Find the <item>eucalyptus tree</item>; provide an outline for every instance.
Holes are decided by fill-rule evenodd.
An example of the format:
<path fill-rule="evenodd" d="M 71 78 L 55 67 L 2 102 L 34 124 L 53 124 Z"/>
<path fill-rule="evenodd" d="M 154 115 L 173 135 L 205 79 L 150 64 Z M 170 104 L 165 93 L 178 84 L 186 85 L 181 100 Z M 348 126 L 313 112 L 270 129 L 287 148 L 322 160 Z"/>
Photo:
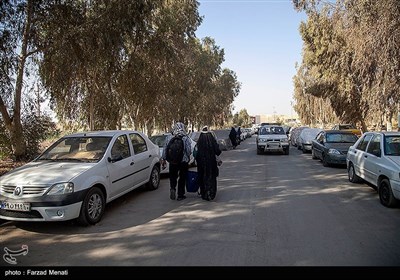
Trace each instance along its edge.
<path fill-rule="evenodd" d="M 354 54 L 352 63 L 357 70 L 364 90 L 363 97 L 363 101 L 368 103 L 370 110 L 370 116 L 379 122 L 383 115 L 389 123 L 395 113 L 400 100 L 400 80 L 399 76 L 400 70 L 400 2 L 396 0 L 372 1 L 365 1 L 345 0 L 342 4 L 346 12 L 343 17 L 348 30 L 348 38 L 349 44 L 354 51 Z"/>
<path fill-rule="evenodd" d="M 187 1 L 174 0 L 158 1 L 153 10 L 149 25 L 149 32 L 141 45 L 130 44 L 128 59 L 123 71 L 123 77 L 119 84 L 119 90 L 124 94 L 124 100 L 128 103 L 126 114 L 130 119 L 129 123 L 136 125 L 170 127 L 166 123 L 177 119 L 181 120 L 185 113 L 184 101 L 187 95 L 187 82 L 188 78 L 185 72 L 187 67 L 185 63 L 187 54 L 190 49 L 190 42 L 195 36 L 195 31 L 200 24 L 201 18 L 198 13 L 198 2 L 193 0 Z"/>
<path fill-rule="evenodd" d="M 121 77 L 122 68 L 129 54 L 127 50 L 127 41 L 141 45 L 149 30 L 148 23 L 156 2 L 145 0 L 132 1 L 126 0 L 93 0 L 91 1 L 72 1 L 52 6 L 42 26 L 43 34 L 43 40 L 46 44 L 40 64 L 41 76 L 50 95 L 60 120 L 81 120 L 84 128 L 97 129 L 120 127 L 124 108 L 123 95 L 116 89 Z"/>
<path fill-rule="evenodd" d="M 365 118 L 368 108 L 366 104 L 362 104 L 362 92 L 360 89 L 361 84 L 357 74 L 357 70 L 352 65 L 353 50 L 350 48 L 346 39 L 347 33 L 342 18 L 342 11 L 340 6 L 324 5 L 316 7 L 320 1 L 310 1 L 306 10 L 308 17 L 306 22 L 301 23 L 300 28 L 300 33 L 303 39 L 303 60 L 299 71 L 302 71 L 301 83 L 295 83 L 295 86 L 300 87 L 297 91 L 297 99 L 303 95 L 306 99 L 305 104 L 312 102 L 307 95 L 311 95 L 326 100 L 323 104 L 331 106 L 338 119 L 343 122 L 355 122 L 360 123 L 364 130 L 366 129 Z"/>
<path fill-rule="evenodd" d="M 329 100 L 335 113 L 341 121 L 352 121 L 360 123 L 364 131 L 367 129 L 367 119 L 385 116 L 387 120 L 391 120 L 400 98 L 398 93 L 400 80 L 398 76 L 400 65 L 399 57 L 400 53 L 400 2 L 395 0 L 376 1 L 358 0 L 344 0 L 338 1 L 334 4 L 323 1 L 294 0 L 295 9 L 306 11 L 308 18 L 307 23 L 303 23 L 300 29 L 304 42 L 304 49 L 302 67 L 304 82 L 296 85 L 302 88 L 297 91 L 297 96 L 301 98 L 301 92 Z"/>
<path fill-rule="evenodd" d="M 0 71 L 0 107 L 1 119 L 8 133 L 11 144 L 12 151 L 17 160 L 22 159 L 26 153 L 26 142 L 24 138 L 22 122 L 21 123 L 22 103 L 25 83 L 24 79 L 31 71 L 29 66 L 34 64 L 36 55 L 40 52 L 41 46 L 38 39 L 39 32 L 35 25 L 42 20 L 40 13 L 48 7 L 47 1 L 19 0 L 2 0 L 0 4 L 0 62 L 1 66 Z"/>

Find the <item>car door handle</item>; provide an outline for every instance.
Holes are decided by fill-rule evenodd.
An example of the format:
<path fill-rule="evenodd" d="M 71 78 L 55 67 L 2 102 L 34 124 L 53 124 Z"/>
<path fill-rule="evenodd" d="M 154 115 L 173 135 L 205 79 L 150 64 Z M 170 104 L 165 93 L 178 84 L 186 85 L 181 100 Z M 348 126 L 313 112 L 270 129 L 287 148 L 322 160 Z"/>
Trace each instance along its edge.
<path fill-rule="evenodd" d="M 134 162 L 131 162 L 130 164 L 131 166 L 134 165 Z"/>

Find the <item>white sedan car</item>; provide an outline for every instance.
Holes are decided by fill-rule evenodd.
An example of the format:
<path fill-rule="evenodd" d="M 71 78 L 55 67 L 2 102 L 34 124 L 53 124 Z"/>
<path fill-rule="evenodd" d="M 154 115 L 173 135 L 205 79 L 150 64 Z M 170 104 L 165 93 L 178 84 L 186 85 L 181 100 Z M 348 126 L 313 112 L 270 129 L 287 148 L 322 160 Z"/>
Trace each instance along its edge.
<path fill-rule="evenodd" d="M 349 148 L 346 159 L 349 181 L 354 183 L 358 182 L 362 179 L 372 184 L 378 188 L 379 197 L 382 204 L 387 207 L 394 207 L 400 199 L 400 132 L 365 132 L 354 145 Z"/>
<path fill-rule="evenodd" d="M 119 131 L 99 131 L 79 133 L 65 136 L 54 143 L 35 160 L 0 177 L 0 219 L 19 221 L 61 221 L 75 219 L 82 225 L 94 224 L 99 222 L 104 213 L 106 204 L 136 188 L 146 184 L 149 190 L 158 189 L 160 177 L 159 149 L 143 133 L 136 131 Z"/>

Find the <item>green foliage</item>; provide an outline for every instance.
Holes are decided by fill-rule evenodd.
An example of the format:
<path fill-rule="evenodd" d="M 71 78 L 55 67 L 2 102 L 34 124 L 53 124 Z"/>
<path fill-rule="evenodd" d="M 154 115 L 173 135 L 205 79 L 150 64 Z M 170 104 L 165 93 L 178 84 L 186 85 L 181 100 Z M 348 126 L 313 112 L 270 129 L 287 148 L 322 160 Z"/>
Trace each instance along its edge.
<path fill-rule="evenodd" d="M 305 11 L 308 16 L 308 20 L 300 25 L 300 33 L 303 39 L 303 60 L 294 79 L 295 90 L 294 97 L 297 103 L 295 108 L 304 123 L 313 123 L 318 115 L 321 119 L 336 119 L 340 122 L 358 122 L 366 132 L 366 119 L 375 122 L 384 116 L 387 120 L 391 119 L 396 110 L 396 106 L 400 101 L 400 80 L 398 76 L 400 68 L 400 2 L 396 0 L 377 1 L 344 0 L 338 1 L 334 4 L 330 2 L 305 0 L 293 1 L 295 9 Z M 324 111 L 325 117 L 321 118 L 321 114 L 317 110 Z M 319 110 L 318 106 L 325 106 Z"/>
<path fill-rule="evenodd" d="M 0 69 L 0 111 L 12 145 L 11 149 L 21 157 L 34 154 L 36 140 L 26 142 L 22 137 L 28 134 L 39 140 L 41 138 L 32 131 L 39 125 L 34 119 L 21 119 L 21 93 L 33 94 L 23 89 L 27 84 L 24 78 L 32 73 L 32 69 L 40 69 L 38 78 L 43 86 L 60 123 L 68 130 L 89 130 L 132 128 L 167 128 L 177 119 L 186 123 L 222 126 L 229 118 L 233 101 L 241 87 L 233 70 L 221 69 L 224 58 L 224 50 L 217 46 L 212 38 L 197 39 L 194 34 L 202 20 L 198 11 L 199 2 L 194 0 L 162 0 L 158 1 L 144 0 L 121 0 L 65 1 L 51 0 L 47 1 L 19 0 L 19 1 L 0 1 L 0 17 L 2 24 L 0 31 L 0 63 L 5 66 Z"/>
<path fill-rule="evenodd" d="M 27 114 L 22 117 L 23 134 L 23 138 L 26 145 L 26 153 L 23 159 L 30 160 L 37 156 L 42 149 L 40 145 L 42 142 L 50 137 L 54 138 L 59 135 L 59 131 L 56 127 L 55 123 L 47 116 L 43 116 L 39 117 L 33 114 Z M 0 159 L 9 158 L 13 153 L 11 142 L 11 139 L 5 128 L 4 123 L 0 121 Z"/>

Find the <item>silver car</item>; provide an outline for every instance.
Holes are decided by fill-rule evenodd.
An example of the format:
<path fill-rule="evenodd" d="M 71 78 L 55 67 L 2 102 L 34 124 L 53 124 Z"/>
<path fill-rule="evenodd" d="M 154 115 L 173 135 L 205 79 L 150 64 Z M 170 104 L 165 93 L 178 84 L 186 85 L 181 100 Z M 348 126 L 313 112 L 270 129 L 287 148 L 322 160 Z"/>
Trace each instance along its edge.
<path fill-rule="evenodd" d="M 380 201 L 385 207 L 394 207 L 400 199 L 400 132 L 366 132 L 354 145 L 350 147 L 346 159 L 349 181 L 354 183 L 358 182 L 362 179 L 376 186 L 378 190 Z"/>
<path fill-rule="evenodd" d="M 94 224 L 100 221 L 104 213 L 106 204 L 136 188 L 146 184 L 149 190 L 154 190 L 158 188 L 160 179 L 159 149 L 143 133 L 136 131 L 114 130 L 116 131 L 101 131 L 85 132 L 64 136 L 54 143 L 35 160 L 0 177 L 0 219 L 16 221 L 63 221 L 75 219 L 82 225 Z"/>

